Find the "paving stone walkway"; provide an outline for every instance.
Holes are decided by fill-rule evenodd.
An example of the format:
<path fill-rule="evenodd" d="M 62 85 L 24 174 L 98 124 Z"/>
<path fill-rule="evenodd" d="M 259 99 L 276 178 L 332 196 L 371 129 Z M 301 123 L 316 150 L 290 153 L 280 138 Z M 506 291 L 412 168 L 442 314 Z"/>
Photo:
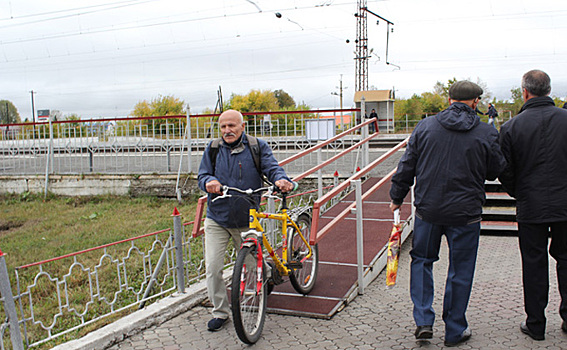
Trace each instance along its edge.
<path fill-rule="evenodd" d="M 134 335 L 109 348 L 115 350 L 239 349 L 363 349 L 443 349 L 444 327 L 441 317 L 442 298 L 447 266 L 447 248 L 444 242 L 440 259 L 434 266 L 436 291 L 434 305 L 438 316 L 434 326 L 434 336 L 430 342 L 416 342 L 413 334 L 415 327 L 412 317 L 412 305 L 409 294 L 409 261 L 410 237 L 402 249 L 397 286 L 391 289 L 385 288 L 385 273 L 380 274 L 378 278 L 366 288 L 365 294 L 359 296 L 330 320 L 268 314 L 262 337 L 253 347 L 240 343 L 231 321 L 222 331 L 212 332 L 206 331 L 206 323 L 210 318 L 210 310 L 203 306 L 198 306 L 161 324 Z M 548 318 L 546 340 L 537 342 L 520 332 L 519 326 L 524 317 L 519 248 L 516 237 L 481 236 L 475 280 L 467 315 L 472 332 L 472 338 L 457 348 L 462 349 L 567 349 L 567 335 L 560 330 L 561 320 L 558 314 L 559 302 L 554 260 L 550 258 L 550 301 L 547 311 Z"/>

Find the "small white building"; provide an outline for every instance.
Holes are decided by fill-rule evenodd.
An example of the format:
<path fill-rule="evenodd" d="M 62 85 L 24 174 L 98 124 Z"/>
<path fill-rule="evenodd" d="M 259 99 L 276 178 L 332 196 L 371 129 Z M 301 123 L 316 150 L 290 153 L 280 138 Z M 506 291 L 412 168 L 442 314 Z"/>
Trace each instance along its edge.
<path fill-rule="evenodd" d="M 356 108 L 360 109 L 362 98 L 364 95 L 366 116 L 368 119 L 373 108 L 378 115 L 378 125 L 380 133 L 385 133 L 394 132 L 394 106 L 395 96 L 393 90 L 369 90 L 367 91 L 357 91 L 354 96 L 354 100 Z M 356 112 L 356 117 L 357 123 L 361 121 L 359 112 Z"/>

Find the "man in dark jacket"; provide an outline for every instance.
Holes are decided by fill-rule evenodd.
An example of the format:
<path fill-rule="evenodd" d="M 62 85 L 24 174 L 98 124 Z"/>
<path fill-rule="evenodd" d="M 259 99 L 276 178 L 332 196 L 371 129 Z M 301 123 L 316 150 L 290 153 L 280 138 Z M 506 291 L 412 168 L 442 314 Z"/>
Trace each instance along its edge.
<path fill-rule="evenodd" d="M 432 339 L 435 314 L 432 305 L 434 294 L 433 263 L 438 260 L 442 234 L 446 236 L 450 252 L 450 259 L 443 306 L 443 319 L 445 323 L 445 346 L 454 346 L 468 340 L 471 334 L 465 315 L 470 295 L 474 273 L 479 240 L 482 206 L 485 200 L 484 183 L 486 179 L 495 179 L 504 167 L 504 161 L 498 142 L 498 132 L 493 127 L 481 122 L 475 110 L 483 91 L 478 85 L 468 81 L 460 81 L 453 84 L 449 90 L 451 107 L 434 116 L 426 118 L 419 122 L 411 136 L 406 150 L 399 163 L 397 171 L 393 177 L 390 193 L 392 210 L 399 208 L 416 178 L 415 195 L 416 211 L 411 254 L 411 271 L 410 292 L 414 307 L 413 314 L 417 327 L 415 333 L 416 339 Z"/>
<path fill-rule="evenodd" d="M 488 124 L 493 126 L 496 128 L 498 113 L 496 109 L 493 104 L 489 103 L 489 107 L 487 113 L 488 117 L 489 115 Z"/>
<path fill-rule="evenodd" d="M 241 197 L 235 196 L 213 202 L 211 200 L 221 193 L 223 185 L 244 189 L 256 189 L 262 187 L 262 179 L 256 167 L 247 136 L 244 132 L 245 124 L 241 113 L 234 110 L 227 110 L 219 116 L 219 125 L 222 135 L 215 163 L 211 158 L 211 142 L 205 150 L 200 166 L 198 176 L 198 184 L 200 188 L 208 193 L 208 203 L 205 224 L 205 253 L 206 279 L 209 298 L 213 306 L 212 313 L 213 317 L 208 323 L 208 330 L 213 331 L 221 329 L 229 317 L 229 304 L 225 285 L 222 275 L 225 255 L 228 243 L 231 237 L 237 251 L 241 243 L 241 233 L 248 230 L 250 203 Z M 260 152 L 260 159 L 261 171 L 269 180 L 285 192 L 290 191 L 294 186 L 274 157 L 269 146 L 265 141 L 257 139 Z"/>
<path fill-rule="evenodd" d="M 507 166 L 499 178 L 507 192 L 516 199 L 519 240 L 522 262 L 525 311 L 527 315 L 526 321 L 521 323 L 521 331 L 536 340 L 543 340 L 546 326 L 545 309 L 548 303 L 549 282 L 548 269 L 548 240 L 551 235 L 549 253 L 557 262 L 557 274 L 561 299 L 559 313 L 563 320 L 562 328 L 567 334 L 567 145 L 567 110 L 555 107 L 554 101 L 548 96 L 551 90 L 549 75 L 541 71 L 533 69 L 524 75 L 522 81 L 522 95 L 525 103 L 517 116 L 504 124 L 501 129 L 500 142 L 503 153 L 507 161 Z"/>

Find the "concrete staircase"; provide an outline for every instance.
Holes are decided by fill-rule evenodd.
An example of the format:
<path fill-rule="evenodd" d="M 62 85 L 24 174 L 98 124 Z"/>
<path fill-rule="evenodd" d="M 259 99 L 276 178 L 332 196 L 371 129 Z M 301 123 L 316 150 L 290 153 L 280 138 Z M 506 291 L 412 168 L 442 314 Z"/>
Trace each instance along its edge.
<path fill-rule="evenodd" d="M 486 195 L 486 202 L 483 208 L 481 227 L 481 234 L 490 235 L 504 235 L 517 236 L 517 227 L 515 205 L 515 199 L 509 196 L 504 190 L 498 180 L 494 181 L 488 181 L 485 183 Z"/>

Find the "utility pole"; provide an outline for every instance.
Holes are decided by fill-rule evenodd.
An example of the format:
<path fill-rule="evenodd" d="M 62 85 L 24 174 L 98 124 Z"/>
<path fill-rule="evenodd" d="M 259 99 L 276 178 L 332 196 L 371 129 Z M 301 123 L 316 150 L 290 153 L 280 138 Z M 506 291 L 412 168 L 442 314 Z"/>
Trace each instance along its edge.
<path fill-rule="evenodd" d="M 355 76 L 356 84 L 356 91 L 368 91 L 368 60 L 370 57 L 368 47 L 367 20 L 367 12 L 386 22 L 387 24 L 387 33 L 386 56 L 386 64 L 395 66 L 399 69 L 400 67 L 389 62 L 388 59 L 388 47 L 390 27 L 394 23 L 386 19 L 371 11 L 367 7 L 367 0 L 357 0 L 357 13 L 355 13 L 355 17 L 357 17 L 357 30 L 355 58 L 356 62 Z"/>
<path fill-rule="evenodd" d="M 367 14 L 365 10 L 367 7 L 367 0 L 357 0 L 357 13 L 354 14 L 357 18 L 357 30 L 355 59 L 356 61 L 355 75 L 356 85 L 356 91 L 368 91 L 368 48 L 367 25 Z"/>
<path fill-rule="evenodd" d="M 343 110 L 342 112 L 343 106 L 343 91 L 342 76 L 343 76 L 341 73 L 340 78 L 340 84 L 338 88 L 339 88 L 339 93 L 333 92 L 332 95 L 339 96 L 340 100 L 340 110 L 341 108 L 340 125 L 342 131 L 343 129 Z"/>
<path fill-rule="evenodd" d="M 35 134 L 35 115 L 34 98 L 34 94 L 37 93 L 32 90 L 30 91 L 31 95 L 31 99 L 32 115 L 32 119 L 33 123 L 32 126 L 33 134 Z"/>

